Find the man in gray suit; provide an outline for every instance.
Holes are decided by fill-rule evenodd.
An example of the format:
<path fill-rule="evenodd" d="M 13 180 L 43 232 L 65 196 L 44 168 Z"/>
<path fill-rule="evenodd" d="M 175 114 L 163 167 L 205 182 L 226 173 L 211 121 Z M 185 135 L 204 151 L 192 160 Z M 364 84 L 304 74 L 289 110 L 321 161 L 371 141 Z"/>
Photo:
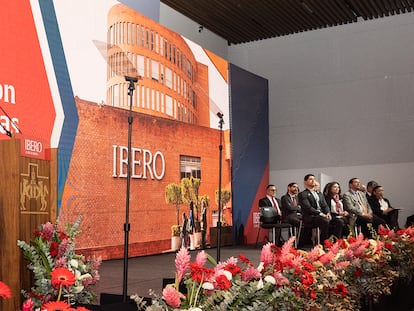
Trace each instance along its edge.
<path fill-rule="evenodd" d="M 371 208 L 364 193 L 360 191 L 361 184 L 359 178 L 351 178 L 349 181 L 349 189 L 343 196 L 343 201 L 344 209 L 354 216 L 354 220 L 351 224 L 356 222 L 356 226 L 361 226 L 361 230 L 365 237 L 370 238 L 373 236 L 369 228 L 371 223 L 371 225 L 376 232 L 380 224 L 385 225 L 385 221 L 380 218 L 373 213 Z"/>

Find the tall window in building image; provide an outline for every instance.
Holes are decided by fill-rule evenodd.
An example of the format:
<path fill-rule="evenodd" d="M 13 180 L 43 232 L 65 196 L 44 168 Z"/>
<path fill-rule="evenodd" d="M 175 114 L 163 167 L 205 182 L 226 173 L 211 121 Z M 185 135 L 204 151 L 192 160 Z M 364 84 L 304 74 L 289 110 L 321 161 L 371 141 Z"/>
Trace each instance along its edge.
<path fill-rule="evenodd" d="M 187 177 L 188 178 L 192 176 L 192 177 L 201 179 L 201 159 L 200 157 L 196 157 L 180 155 L 180 179 Z"/>

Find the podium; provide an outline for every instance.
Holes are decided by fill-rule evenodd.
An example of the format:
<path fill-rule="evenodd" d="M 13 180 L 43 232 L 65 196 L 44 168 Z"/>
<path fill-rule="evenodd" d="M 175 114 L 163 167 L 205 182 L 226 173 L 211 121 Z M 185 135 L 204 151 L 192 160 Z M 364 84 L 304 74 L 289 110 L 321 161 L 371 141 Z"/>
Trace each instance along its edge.
<path fill-rule="evenodd" d="M 22 144 L 26 143 L 24 139 L 11 138 L 6 140 L 0 140 L 0 256 L 1 260 L 0 271 L 0 280 L 10 287 L 12 299 L 0 299 L 0 309 L 5 311 L 20 310 L 21 306 L 21 289 L 29 290 L 33 283 L 31 273 L 26 267 L 28 263 L 23 258 L 21 249 L 17 245 L 17 240 L 24 240 L 29 242 L 33 236 L 34 229 L 48 221 L 55 222 L 57 211 L 57 150 L 48 150 L 48 159 L 33 155 L 33 157 L 22 155 Z"/>

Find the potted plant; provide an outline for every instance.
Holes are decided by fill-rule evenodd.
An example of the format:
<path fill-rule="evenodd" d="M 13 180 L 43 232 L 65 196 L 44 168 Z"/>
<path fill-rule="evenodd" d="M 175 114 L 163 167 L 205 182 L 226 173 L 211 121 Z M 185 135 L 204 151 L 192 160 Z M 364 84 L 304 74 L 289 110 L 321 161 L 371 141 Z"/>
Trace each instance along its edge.
<path fill-rule="evenodd" d="M 220 198 L 221 204 L 218 203 L 218 190 L 215 191 L 215 197 L 218 208 L 221 208 L 221 222 L 222 226 L 228 226 L 232 224 L 232 218 L 231 207 L 228 207 L 227 204 L 231 199 L 231 193 L 232 192 L 227 189 L 222 189 L 221 192 Z"/>
<path fill-rule="evenodd" d="M 203 197 L 199 196 L 199 189 L 201 180 L 192 176 L 189 178 L 182 178 L 181 183 L 182 199 L 184 203 L 189 204 L 190 208 L 189 219 L 191 225 L 190 226 L 189 234 L 190 240 L 190 248 L 194 249 L 200 246 L 202 241 L 201 228 L 200 218 L 201 212 L 201 202 Z"/>
<path fill-rule="evenodd" d="M 166 186 L 165 193 L 165 199 L 166 203 L 174 205 L 176 210 L 176 224 L 179 225 L 179 208 L 182 203 L 183 203 L 182 196 L 181 185 L 173 183 L 171 183 Z"/>
<path fill-rule="evenodd" d="M 172 225 L 171 228 L 171 249 L 174 251 L 180 249 L 181 245 L 181 238 L 180 236 L 181 230 L 179 225 Z"/>

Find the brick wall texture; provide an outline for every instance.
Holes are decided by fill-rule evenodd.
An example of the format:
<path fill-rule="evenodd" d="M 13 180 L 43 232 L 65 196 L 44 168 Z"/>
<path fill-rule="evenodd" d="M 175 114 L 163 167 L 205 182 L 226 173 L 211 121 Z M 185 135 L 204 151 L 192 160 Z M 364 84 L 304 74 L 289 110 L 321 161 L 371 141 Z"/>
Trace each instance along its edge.
<path fill-rule="evenodd" d="M 118 147 L 115 164 L 114 146 L 128 146 L 129 111 L 125 109 L 103 106 L 76 98 L 79 120 L 76 139 L 58 217 L 62 223 L 71 222 L 82 216 L 81 231 L 76 240 L 76 248 L 86 255 L 102 256 L 103 259 L 122 258 L 124 253 L 124 226 L 126 214 L 126 192 L 127 178 L 119 177 L 120 169 Z M 160 180 L 151 177 L 147 169 L 146 178 L 131 178 L 130 183 L 129 210 L 129 221 L 131 228 L 129 234 L 129 257 L 160 253 L 171 249 L 171 225 L 176 223 L 175 206 L 165 203 L 165 188 L 170 183 L 180 183 L 180 155 L 201 157 L 201 178 L 200 195 L 210 195 L 210 206 L 207 215 L 210 227 L 212 209 L 216 209 L 215 192 L 218 188 L 219 156 L 219 143 L 220 133 L 218 129 L 204 127 L 133 112 L 131 148 L 148 149 L 154 157 L 156 152 L 161 152 L 165 159 L 165 176 Z M 222 188 L 230 190 L 230 166 L 228 133 L 225 133 L 223 143 L 223 163 Z M 142 158 L 144 152 L 136 153 L 136 160 L 141 160 L 141 165 L 135 165 L 135 175 L 143 175 Z M 159 156 L 154 167 L 159 176 L 161 172 L 161 162 Z M 189 212 L 189 207 L 183 204 L 180 208 L 180 214 Z M 126 165 L 122 168 L 126 174 Z"/>

